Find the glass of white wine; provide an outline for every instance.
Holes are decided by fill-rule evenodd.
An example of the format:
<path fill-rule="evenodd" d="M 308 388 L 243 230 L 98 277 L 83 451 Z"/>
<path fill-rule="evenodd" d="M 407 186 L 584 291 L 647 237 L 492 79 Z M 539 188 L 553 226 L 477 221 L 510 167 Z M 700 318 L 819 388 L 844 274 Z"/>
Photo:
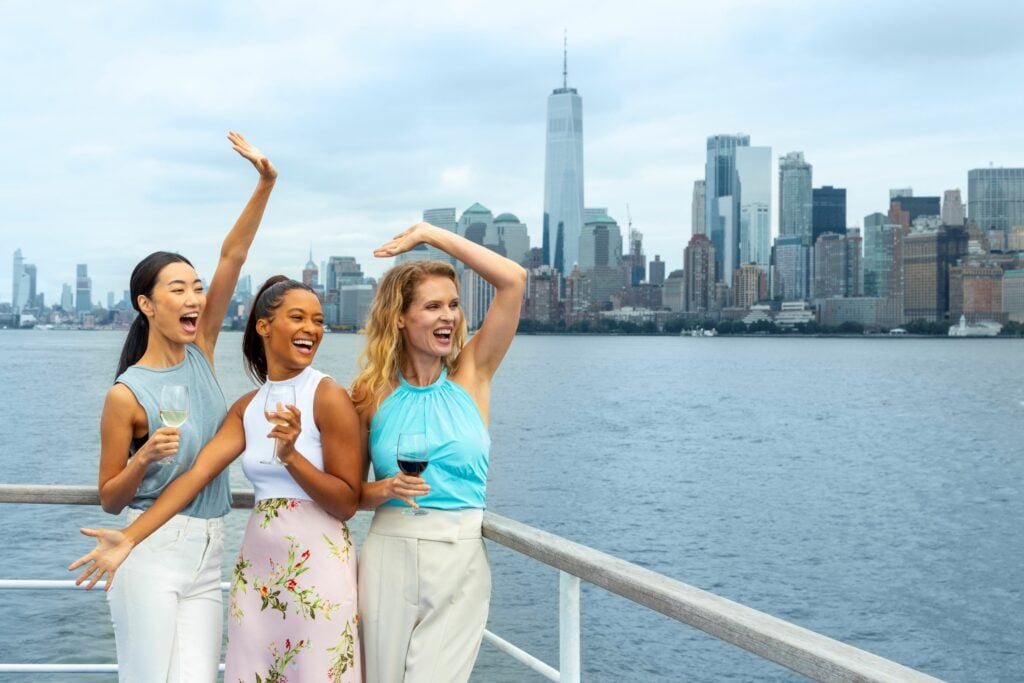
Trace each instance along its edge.
<path fill-rule="evenodd" d="M 285 425 L 291 417 L 291 412 L 287 409 L 287 405 L 294 405 L 296 401 L 295 387 L 291 385 L 272 385 L 268 386 L 264 410 L 266 420 L 273 425 Z M 271 453 L 269 457 L 259 461 L 263 464 L 283 465 L 277 454 L 279 441 L 275 439 L 272 443 Z"/>
<path fill-rule="evenodd" d="M 189 414 L 189 397 L 187 385 L 164 385 L 161 389 L 161 393 L 159 405 L 159 414 L 163 426 L 179 428 L 187 421 Z M 159 460 L 155 463 L 162 466 L 173 464 L 176 456 L 173 455 Z"/>
<path fill-rule="evenodd" d="M 429 464 L 429 458 L 425 433 L 400 433 L 397 446 L 397 463 L 401 471 L 407 475 L 420 476 Z M 427 511 L 420 507 L 410 507 L 401 512 L 406 515 L 427 515 Z"/>

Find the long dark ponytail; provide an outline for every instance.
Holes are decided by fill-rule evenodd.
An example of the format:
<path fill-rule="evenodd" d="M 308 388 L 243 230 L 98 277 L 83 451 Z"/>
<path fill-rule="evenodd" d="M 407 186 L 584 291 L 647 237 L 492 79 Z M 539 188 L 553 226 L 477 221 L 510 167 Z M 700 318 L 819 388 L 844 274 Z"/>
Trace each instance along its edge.
<path fill-rule="evenodd" d="M 313 292 L 311 288 L 301 282 L 291 279 L 284 275 L 275 275 L 265 280 L 255 298 L 244 331 L 242 347 L 246 371 L 258 384 L 262 384 L 267 380 L 268 366 L 263 340 L 256 329 L 257 320 L 270 318 L 281 304 L 286 293 L 295 289 L 300 289 Z"/>
<path fill-rule="evenodd" d="M 163 268 L 171 263 L 182 262 L 192 266 L 189 260 L 179 254 L 163 251 L 158 251 L 147 256 L 135 266 L 130 279 L 130 297 L 133 308 L 137 311 L 137 315 L 130 328 L 122 348 L 115 379 L 142 357 L 147 350 L 149 331 L 149 321 L 139 308 L 138 299 L 141 294 L 150 298 Z"/>

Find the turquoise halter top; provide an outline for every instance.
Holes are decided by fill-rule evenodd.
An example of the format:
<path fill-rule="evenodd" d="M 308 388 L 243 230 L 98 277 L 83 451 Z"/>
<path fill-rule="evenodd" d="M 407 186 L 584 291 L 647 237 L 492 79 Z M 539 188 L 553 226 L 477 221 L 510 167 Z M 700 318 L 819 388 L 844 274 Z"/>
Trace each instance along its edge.
<path fill-rule="evenodd" d="M 475 402 L 465 389 L 448 379 L 446 369 L 442 366 L 441 374 L 433 384 L 423 387 L 412 386 L 400 375 L 399 385 L 380 405 L 370 424 L 369 448 L 376 481 L 398 474 L 397 447 L 399 434 L 412 432 L 426 434 L 429 464 L 422 476 L 431 489 L 430 494 L 415 499 L 421 507 L 451 510 L 485 507 L 486 482 L 489 463 L 490 435 Z M 383 505 L 405 506 L 404 501 L 390 500 Z"/>

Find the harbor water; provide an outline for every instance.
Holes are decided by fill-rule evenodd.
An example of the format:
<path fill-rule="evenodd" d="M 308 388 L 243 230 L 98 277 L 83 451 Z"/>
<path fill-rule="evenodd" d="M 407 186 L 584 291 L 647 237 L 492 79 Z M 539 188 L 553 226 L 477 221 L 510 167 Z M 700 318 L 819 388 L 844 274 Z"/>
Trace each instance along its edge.
<path fill-rule="evenodd" d="M 1020 681 L 1024 675 L 1024 451 L 1024 341 L 964 339 L 729 338 L 517 336 L 494 384 L 491 413 L 493 444 L 488 493 L 489 510 L 582 543 L 948 681 Z M 0 386 L 8 417 L 0 434 L 0 481 L 27 484 L 96 484 L 98 419 L 123 338 L 119 332 L 0 331 Z M 792 681 L 803 678 L 593 586 L 584 585 L 582 650 L 584 681 Z M 103 594 L 6 592 L 0 634 L 1 662 L 113 662 L 115 649 Z M 0 578 L 70 579 L 65 566 L 92 546 L 77 528 L 121 523 L 95 507 L 3 505 Z M 489 543 L 494 585 L 489 629 L 557 667 L 558 659 L 557 571 Z M 315 365 L 346 385 L 351 380 L 362 335 L 326 334 Z M 229 403 L 252 386 L 242 372 L 239 333 L 223 333 L 217 352 L 217 371 Z M 473 681 L 540 681 L 541 677 L 484 644 Z M 237 551 L 247 512 L 229 514 L 226 557 Z M 110 681 L 107 675 L 33 677 L 40 681 Z M 364 533 L 368 518 L 363 512 L 351 523 L 358 537 Z M 233 487 L 250 488 L 236 468 Z"/>

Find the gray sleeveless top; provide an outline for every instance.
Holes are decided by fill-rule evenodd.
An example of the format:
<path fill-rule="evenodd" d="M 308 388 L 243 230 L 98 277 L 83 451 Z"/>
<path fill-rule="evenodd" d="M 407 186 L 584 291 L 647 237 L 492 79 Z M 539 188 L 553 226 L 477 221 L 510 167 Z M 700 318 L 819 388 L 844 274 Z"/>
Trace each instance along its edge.
<path fill-rule="evenodd" d="M 150 435 L 162 426 L 159 414 L 159 403 L 162 386 L 171 384 L 188 385 L 189 411 L 188 419 L 180 428 L 180 446 L 172 465 L 150 464 L 144 477 L 129 507 L 142 510 L 148 509 L 170 482 L 191 467 L 200 451 L 219 429 L 227 413 L 226 401 L 207 360 L 200 349 L 192 343 L 186 346 L 185 360 L 169 368 L 128 367 L 115 381 L 128 387 L 147 414 Z M 198 494 L 180 513 L 200 518 L 222 517 L 230 510 L 230 488 L 228 471 L 226 468 Z M 131 456 L 137 448 L 133 441 Z"/>

